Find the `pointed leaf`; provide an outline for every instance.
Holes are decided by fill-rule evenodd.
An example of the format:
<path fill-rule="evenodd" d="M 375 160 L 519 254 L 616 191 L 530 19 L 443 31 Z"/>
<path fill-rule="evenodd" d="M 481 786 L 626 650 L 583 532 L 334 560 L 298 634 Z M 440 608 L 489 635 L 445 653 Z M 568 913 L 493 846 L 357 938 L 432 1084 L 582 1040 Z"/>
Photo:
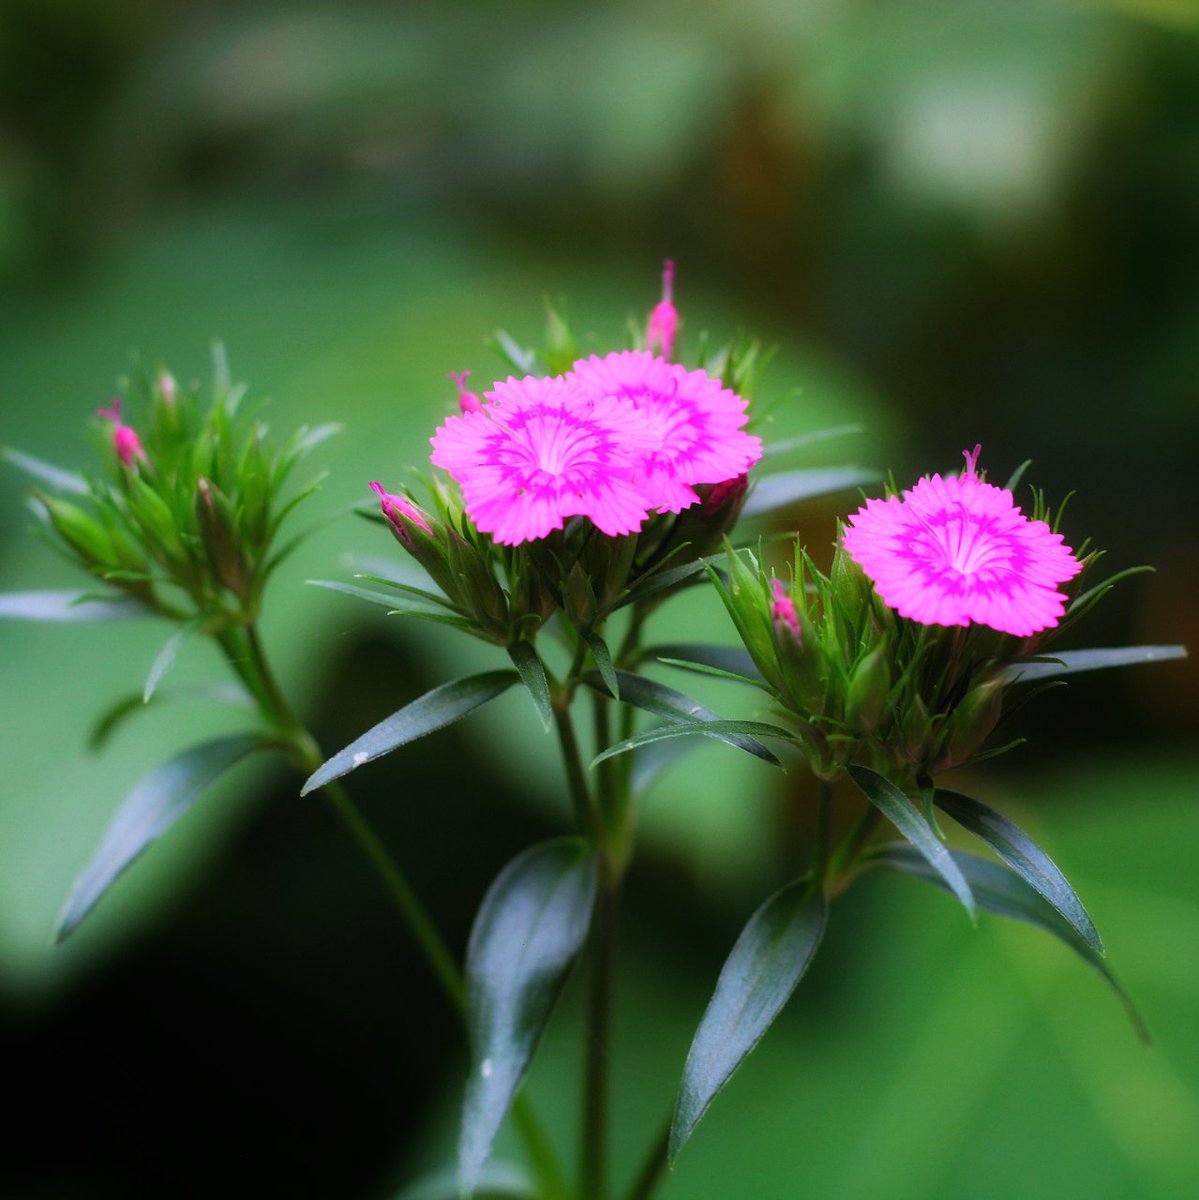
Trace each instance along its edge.
<path fill-rule="evenodd" d="M 952 856 L 961 873 L 969 882 L 977 902 L 983 909 L 1005 917 L 1030 923 L 1057 937 L 1076 952 L 1104 978 L 1120 1000 L 1141 1041 L 1148 1045 L 1150 1040 L 1146 1026 L 1138 1011 L 1101 956 L 1026 882 L 1006 867 L 991 860 L 962 851 L 951 851 Z M 945 882 L 911 846 L 894 843 L 871 853 L 870 863 L 918 876 L 948 891 Z"/>
<path fill-rule="evenodd" d="M 810 468 L 784 472 L 759 478 L 746 500 L 741 512 L 742 517 L 760 516 L 802 501 L 868 485 L 877 481 L 878 473 L 853 466 L 838 468 Z"/>
<path fill-rule="evenodd" d="M 608 748 L 593 759 L 592 765 L 639 747 L 674 738 L 696 735 L 708 736 L 740 747 L 741 743 L 727 735 L 748 735 L 753 740 L 764 737 L 778 738 L 795 743 L 796 737 L 784 728 L 761 722 L 732 720 L 680 721 L 676 723 L 646 730 Z M 765 755 L 755 750 L 751 750 L 757 757 L 781 766 L 777 758 L 767 750 Z"/>
<path fill-rule="evenodd" d="M 461 678 L 433 689 L 391 715 L 325 762 L 308 780 L 300 793 L 304 795 L 353 770 L 406 744 L 451 724 L 498 696 L 518 681 L 519 676 L 515 671 L 499 670 Z"/>
<path fill-rule="evenodd" d="M 1179 645 L 1146 645 L 1140 646 L 1065 651 L 1052 656 L 1055 661 L 1046 661 L 1010 664 L 1004 671 L 1003 678 L 1008 683 L 1037 681 L 1085 671 L 1186 658 L 1186 647 Z"/>
<path fill-rule="evenodd" d="M 466 967 L 471 1062 L 459 1146 L 459 1173 L 464 1194 L 469 1195 L 477 1184 L 495 1136 L 517 1090 L 570 967 L 587 935 L 595 898 L 597 874 L 594 851 L 585 839 L 571 837 L 546 841 L 521 853 L 501 871 L 483 900 L 468 943 Z"/>
<path fill-rule="evenodd" d="M 444 606 L 438 607 L 415 598 L 387 594 L 338 581 L 320 580 L 307 580 L 312 585 L 355 597 L 386 608 L 389 616 L 411 617 L 471 630 L 476 628 L 475 624 L 467 618 L 445 611 Z"/>
<path fill-rule="evenodd" d="M 152 843 L 174 824 L 217 778 L 250 752 L 265 746 L 258 734 L 225 736 L 193 747 L 153 769 L 137 783 L 119 809 L 105 833 L 98 851 L 74 886 L 56 925 L 55 938 L 60 942 L 73 931 L 122 872 Z"/>
<path fill-rule="evenodd" d="M 849 435 L 860 434 L 864 431 L 861 424 L 846 424 L 790 438 L 779 442 L 765 444 L 762 448 L 762 460 L 765 461 L 826 440 Z"/>
<path fill-rule="evenodd" d="M 614 666 L 609 648 L 603 638 L 595 633 L 584 634 L 584 639 L 591 652 L 601 678 L 610 695 L 615 699 L 620 700 L 619 678 Z"/>
<path fill-rule="evenodd" d="M 976 919 L 975 903 L 970 888 L 947 849 L 941 842 L 927 820 L 901 790 L 881 775 L 867 767 L 852 764 L 848 769 L 849 774 L 868 800 L 885 815 L 925 858 L 967 910 L 972 920 Z"/>
<path fill-rule="evenodd" d="M 673 1118 L 668 1154 L 672 1164 L 713 1099 L 768 1029 L 794 991 L 813 958 L 826 928 L 827 906 L 824 894 L 803 878 L 776 892 L 756 911 L 743 930 L 722 969 L 714 993 L 691 1045 Z"/>
<path fill-rule="evenodd" d="M 144 686 L 142 698 L 143 704 L 150 702 L 160 681 L 173 665 L 185 637 L 196 629 L 198 622 L 190 621 L 181 625 L 165 642 L 152 664 Z"/>
<path fill-rule="evenodd" d="M 544 728 L 548 731 L 552 723 L 551 703 L 548 682 L 544 666 L 536 651 L 530 643 L 521 641 L 508 647 L 508 653 L 532 699 Z"/>
<path fill-rule="evenodd" d="M 692 724 L 696 722 L 721 723 L 719 716 L 687 695 L 649 678 L 625 671 L 616 671 L 621 697 L 625 703 L 682 724 Z M 753 738 L 736 732 L 719 734 L 714 730 L 707 730 L 714 736 L 774 765 L 779 765 L 777 757 L 767 748 Z M 588 673 L 583 679 L 588 685 L 596 688 L 600 681 L 595 673 Z"/>
<path fill-rule="evenodd" d="M 27 591 L 0 594 L 0 618 L 59 622 L 124 619 L 153 615 L 153 610 L 140 600 L 117 594 L 107 597 L 99 597 L 78 591 Z"/>
<path fill-rule="evenodd" d="M 157 689 L 149 703 L 154 707 L 179 699 L 201 699 L 245 709 L 254 709 L 254 704 L 249 694 L 240 683 L 231 681 L 170 689 Z M 93 727 L 88 740 L 88 748 L 93 751 L 99 750 L 128 718 L 147 707 L 142 692 L 125 695 L 104 711 Z"/>
<path fill-rule="evenodd" d="M 89 490 L 88 484 L 82 476 L 45 462 L 32 456 L 5 446 L 0 451 L 0 456 L 30 476 L 40 481 L 56 491 L 78 494 L 87 494 Z"/>
<path fill-rule="evenodd" d="M 1096 953 L 1103 954 L 1104 948 L 1098 932 L 1073 888 L 1047 854 L 1022 830 L 1006 817 L 977 800 L 953 791 L 937 789 L 934 794 L 935 803 L 961 825 L 983 841 L 1062 916 Z"/>
<path fill-rule="evenodd" d="M 761 686 L 764 681 L 750 654 L 744 648 L 700 643 L 665 643 L 643 650 L 643 657 L 651 657 L 673 666 L 695 666 L 705 669 L 705 673 L 713 672 L 722 677 L 748 682 Z"/>

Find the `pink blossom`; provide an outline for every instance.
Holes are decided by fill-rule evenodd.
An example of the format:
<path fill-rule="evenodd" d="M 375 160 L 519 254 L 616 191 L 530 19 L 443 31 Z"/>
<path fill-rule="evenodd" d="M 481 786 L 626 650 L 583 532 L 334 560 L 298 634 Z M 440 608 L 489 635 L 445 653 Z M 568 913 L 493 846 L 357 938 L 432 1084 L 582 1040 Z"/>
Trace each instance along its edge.
<path fill-rule="evenodd" d="M 459 391 L 459 406 L 462 413 L 474 412 L 482 408 L 482 403 L 478 396 L 466 389 L 466 381 L 469 377 L 470 371 L 450 372 L 448 377 L 457 384 Z"/>
<path fill-rule="evenodd" d="M 777 630 L 785 626 L 795 638 L 799 639 L 801 627 L 796 606 L 784 583 L 778 579 L 771 579 L 772 600 L 771 605 L 771 615 Z"/>
<path fill-rule="evenodd" d="M 643 458 L 641 485 L 649 507 L 676 513 L 698 501 L 693 485 L 722 483 L 743 475 L 761 456 L 761 439 L 744 432 L 747 402 L 702 370 L 690 370 L 644 351 L 627 351 L 576 361 L 572 373 L 592 397 L 617 398 L 634 410 L 651 443 Z"/>
<path fill-rule="evenodd" d="M 673 288 L 674 264 L 672 260 L 665 260 L 662 278 L 662 298 L 651 312 L 648 320 L 646 338 L 646 349 L 652 353 L 659 347 L 662 357 L 668 360 L 672 359 L 679 323 L 679 315 L 673 304 Z"/>
<path fill-rule="evenodd" d="M 136 431 L 131 427 L 123 423 L 120 414 L 120 398 L 113 397 L 111 409 L 97 409 L 97 415 L 110 419 L 113 424 L 113 446 L 124 467 L 131 468 L 135 459 L 141 462 L 148 461 Z"/>
<path fill-rule="evenodd" d="M 843 537 L 844 549 L 871 579 L 884 602 L 905 617 L 928 625 L 963 626 L 978 623 L 1022 638 L 1056 625 L 1064 614 L 1067 597 L 1056 587 L 1081 571 L 1081 564 L 1045 522 L 1024 517 L 1011 492 L 985 482 L 976 474 L 977 446 L 960 477 L 925 476 L 901 498 L 871 499 L 851 517 Z"/>
<path fill-rule="evenodd" d="M 405 519 L 416 525 L 426 533 L 432 534 L 432 529 L 418 507 L 405 497 L 390 493 L 377 480 L 368 485 L 380 497 L 380 508 L 397 538 L 411 551 L 413 544 L 413 539 L 405 523 Z"/>
<path fill-rule="evenodd" d="M 571 516 L 587 516 L 605 535 L 618 536 L 638 531 L 650 508 L 636 477 L 644 456 L 655 440 L 639 413 L 620 398 L 590 395 L 570 376 L 528 377 L 500 382 L 484 395 L 488 402 L 480 410 L 449 417 L 432 438 L 432 462 L 451 474 L 459 482 L 467 511 L 478 529 L 507 545 L 543 538 Z"/>

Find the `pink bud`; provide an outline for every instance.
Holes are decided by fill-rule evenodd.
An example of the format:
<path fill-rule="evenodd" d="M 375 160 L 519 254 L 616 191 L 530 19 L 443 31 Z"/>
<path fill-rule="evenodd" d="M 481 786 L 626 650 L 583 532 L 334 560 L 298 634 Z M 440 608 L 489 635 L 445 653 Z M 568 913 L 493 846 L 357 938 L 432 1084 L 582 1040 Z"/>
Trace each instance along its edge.
<path fill-rule="evenodd" d="M 771 583 L 772 598 L 771 609 L 771 615 L 775 623 L 776 629 L 780 629 L 785 624 L 796 639 L 800 637 L 800 623 L 795 604 L 782 581 L 772 578 Z"/>
<path fill-rule="evenodd" d="M 460 410 L 463 414 L 480 411 L 483 406 L 478 396 L 466 390 L 466 381 L 469 377 L 470 371 L 458 372 L 449 372 L 449 378 L 456 383 L 459 389 L 459 400 Z"/>
<path fill-rule="evenodd" d="M 748 489 L 748 473 L 742 474 L 713 485 L 703 503 L 704 514 L 710 515 L 719 511 L 727 506 L 740 503 Z"/>
<path fill-rule="evenodd" d="M 120 416 L 120 400 L 114 396 L 111 409 L 97 409 L 97 415 L 109 418 L 113 423 L 113 446 L 124 467 L 131 468 L 135 459 L 141 462 L 148 461 L 137 434 L 133 428 L 123 423 Z"/>
<path fill-rule="evenodd" d="M 674 265 L 672 260 L 665 260 L 662 277 L 662 298 L 651 312 L 648 321 L 646 337 L 646 348 L 652 353 L 660 346 L 661 355 L 668 360 L 672 359 L 679 323 L 679 315 L 673 304 L 673 287 Z"/>
<path fill-rule="evenodd" d="M 170 372 L 164 369 L 160 373 L 158 381 L 160 394 L 169 408 L 174 406 L 177 393 L 177 384 Z"/>
<path fill-rule="evenodd" d="M 407 549 L 413 550 L 413 541 L 411 533 L 405 524 L 405 519 L 416 525 L 426 533 L 431 534 L 432 529 L 418 508 L 407 499 L 387 492 L 379 482 L 372 482 L 368 485 L 379 496 L 381 510 L 396 536 Z"/>

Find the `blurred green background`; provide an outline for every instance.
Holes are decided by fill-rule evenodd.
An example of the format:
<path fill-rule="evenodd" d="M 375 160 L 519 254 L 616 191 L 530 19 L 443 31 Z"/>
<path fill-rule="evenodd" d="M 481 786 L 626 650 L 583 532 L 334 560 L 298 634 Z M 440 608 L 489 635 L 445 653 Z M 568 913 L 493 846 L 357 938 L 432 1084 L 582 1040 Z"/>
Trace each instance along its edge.
<path fill-rule="evenodd" d="M 499 325 L 535 340 L 544 296 L 566 296 L 573 324 L 610 342 L 654 303 L 661 258 L 677 258 L 685 340 L 744 327 L 781 346 L 765 388 L 779 436 L 859 420 L 862 438 L 823 445 L 807 461 L 892 466 L 899 481 L 949 466 L 976 440 L 999 477 L 1025 458 L 1052 497 L 1076 488 L 1066 532 L 1108 548 L 1111 569 L 1151 561 L 1159 571 L 1122 587 L 1086 626 L 1085 645 L 1197 641 L 1193 448 L 1199 424 L 1199 7 L 1190 0 L 982 4 L 847 0 L 434 5 L 9 0 L 0 9 L 0 442 L 74 468 L 85 462 L 84 426 L 135 355 L 205 381 L 217 336 L 279 430 L 337 419 L 346 431 L 321 454 L 332 475 L 307 520 L 364 497 L 367 479 L 401 482 L 455 395 L 445 373 L 470 368 L 478 385 L 504 372 L 484 340 Z M 48 945 L 56 911 L 123 794 L 151 764 L 231 721 L 198 705 L 147 712 L 98 756 L 85 752 L 90 723 L 111 698 L 138 689 L 165 633 L 148 625 L 1 625 L 0 1050 L 21 1117 L 3 1127 L 0 1192 L 16 1197 L 387 1196 L 451 1152 L 465 1057 L 428 978 L 322 805 L 282 772 L 246 769 L 214 792 L 138 864 L 64 948 Z M 1023 724 L 1033 743 L 958 784 L 1010 813 L 1047 847 L 1079 887 L 1156 1039 L 1146 1054 L 1098 978 L 1041 934 L 984 917 L 975 931 L 944 896 L 902 878 L 869 878 L 837 904 L 825 947 L 795 1000 L 703 1122 L 663 1197 L 1182 1197 L 1199 1173 L 1199 903 L 1195 668 L 1188 663 L 1086 677 L 1043 698 Z M 644 850 L 630 885 L 616 1055 L 618 1177 L 627 1179 L 663 1116 L 720 963 L 749 912 L 802 859 L 807 785 L 713 745 L 658 785 L 644 811 Z M 510 694 L 488 712 L 355 776 L 355 791 L 460 947 L 485 885 L 513 852 L 568 820 L 557 767 L 526 700 Z M 387 618 L 303 581 L 348 575 L 347 554 L 397 552 L 375 527 L 344 517 L 313 538 L 269 594 L 265 633 L 287 683 L 329 750 L 488 652 Z M 580 1002 L 574 980 L 535 1064 L 530 1089 L 568 1150 L 574 1141 Z M 0 472 L 0 588 L 71 587 L 73 572 L 29 535 L 22 478 Z M 662 625 L 727 640 L 719 612 L 697 595 Z M 829 505 L 791 514 L 812 546 L 832 538 Z M 213 678 L 217 660 L 194 645 L 176 667 L 181 681 Z M 724 712 L 747 711 L 744 697 L 673 678 Z"/>

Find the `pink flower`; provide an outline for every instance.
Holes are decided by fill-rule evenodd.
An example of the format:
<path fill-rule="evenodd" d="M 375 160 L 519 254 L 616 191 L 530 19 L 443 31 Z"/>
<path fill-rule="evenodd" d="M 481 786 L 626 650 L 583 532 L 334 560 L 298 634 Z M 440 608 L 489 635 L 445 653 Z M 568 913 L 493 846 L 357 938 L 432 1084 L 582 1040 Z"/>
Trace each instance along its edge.
<path fill-rule="evenodd" d="M 650 507 L 635 477 L 655 437 L 639 414 L 620 398 L 590 395 L 571 376 L 528 377 L 495 384 L 481 410 L 449 417 L 432 438 L 432 462 L 451 474 L 461 487 L 467 511 L 478 529 L 507 545 L 543 538 L 571 516 L 587 516 L 605 535 L 618 536 L 638 531 Z"/>
<path fill-rule="evenodd" d="M 775 624 L 776 630 L 781 630 L 784 625 L 796 639 L 800 637 L 801 627 L 796 607 L 783 582 L 778 579 L 771 579 L 772 600 L 771 605 L 771 616 Z"/>
<path fill-rule="evenodd" d="M 113 446 L 124 467 L 131 468 L 135 459 L 141 462 L 148 461 L 137 434 L 133 428 L 123 423 L 120 416 L 120 398 L 113 397 L 111 409 L 98 409 L 96 415 L 109 418 L 113 424 Z"/>
<path fill-rule="evenodd" d="M 575 362 L 573 374 L 593 398 L 617 398 L 633 409 L 651 441 L 643 459 L 641 485 L 649 507 L 676 513 L 698 501 L 692 485 L 722 483 L 743 475 L 761 456 L 761 439 L 744 432 L 747 402 L 702 370 L 690 370 L 644 351 L 625 351 Z"/>
<path fill-rule="evenodd" d="M 673 304 L 673 288 L 674 264 L 672 260 L 665 260 L 662 278 L 662 298 L 651 312 L 648 320 L 646 338 L 646 349 L 652 353 L 659 347 L 662 357 L 668 360 L 672 359 L 679 323 L 679 315 Z"/>
<path fill-rule="evenodd" d="M 394 534 L 408 550 L 413 549 L 413 540 L 410 532 L 405 524 L 405 518 L 420 528 L 426 533 L 431 534 L 432 530 L 421 511 L 407 498 L 389 493 L 378 481 L 369 483 L 370 488 L 380 497 L 380 507 Z"/>
<path fill-rule="evenodd" d="M 459 393 L 459 406 L 462 413 L 474 412 L 482 409 L 482 403 L 477 395 L 467 390 L 465 385 L 470 373 L 468 370 L 461 372 L 449 372 L 449 378 L 458 385 Z"/>
<path fill-rule="evenodd" d="M 975 448 L 961 477 L 926 476 L 900 498 L 871 499 L 852 516 L 843 536 L 844 549 L 872 580 L 881 599 L 902 616 L 928 625 L 963 626 L 978 623 L 1022 638 L 1056 625 L 1063 615 L 1067 598 L 1056 586 L 1079 573 L 1081 564 L 1046 523 L 1024 517 L 1010 492 L 985 482 L 975 472 L 980 447 Z"/>

